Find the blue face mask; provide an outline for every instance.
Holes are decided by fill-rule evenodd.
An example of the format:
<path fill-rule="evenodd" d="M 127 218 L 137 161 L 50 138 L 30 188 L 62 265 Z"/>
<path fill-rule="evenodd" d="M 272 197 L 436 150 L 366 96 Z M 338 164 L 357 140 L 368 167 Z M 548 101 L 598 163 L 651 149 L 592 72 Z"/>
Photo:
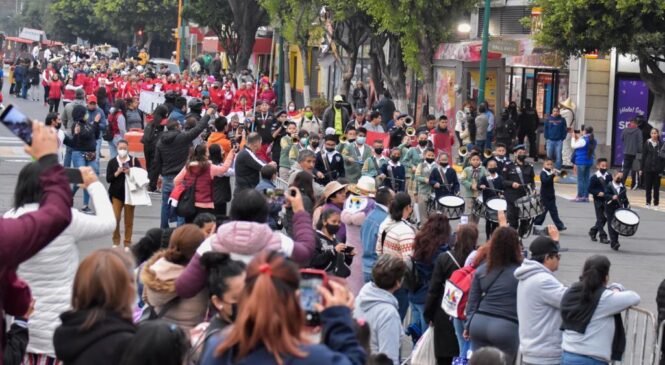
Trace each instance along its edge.
<path fill-rule="evenodd" d="M 300 144 L 304 146 L 307 146 L 309 143 L 309 139 L 304 137 L 300 139 Z"/>
<path fill-rule="evenodd" d="M 357 136 L 356 142 L 359 144 L 365 144 L 366 140 L 366 137 L 362 136 L 358 137 Z"/>

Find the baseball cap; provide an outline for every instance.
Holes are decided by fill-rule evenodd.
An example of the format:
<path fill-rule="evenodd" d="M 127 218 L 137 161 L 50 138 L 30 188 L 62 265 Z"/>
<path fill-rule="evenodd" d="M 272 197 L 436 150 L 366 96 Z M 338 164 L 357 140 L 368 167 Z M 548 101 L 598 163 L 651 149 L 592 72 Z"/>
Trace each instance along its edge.
<path fill-rule="evenodd" d="M 97 97 L 94 95 L 89 95 L 87 98 L 87 103 L 92 103 L 97 104 Z"/>
<path fill-rule="evenodd" d="M 529 247 L 532 257 L 543 257 L 553 253 L 559 253 L 559 248 L 555 241 L 549 237 L 543 236 L 539 236 L 533 240 Z"/>
<path fill-rule="evenodd" d="M 342 102 L 343 100 L 342 96 L 340 95 L 336 95 L 333 100 L 336 102 Z"/>

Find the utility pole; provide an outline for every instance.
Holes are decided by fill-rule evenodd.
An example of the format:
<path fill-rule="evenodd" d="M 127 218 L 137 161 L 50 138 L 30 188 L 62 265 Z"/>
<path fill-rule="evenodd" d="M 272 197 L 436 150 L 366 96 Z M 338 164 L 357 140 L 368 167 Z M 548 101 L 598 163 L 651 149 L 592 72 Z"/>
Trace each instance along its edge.
<path fill-rule="evenodd" d="M 183 7 L 182 0 L 178 0 L 178 8 L 177 27 L 175 32 L 176 44 L 176 64 L 181 65 L 182 54 L 181 44 L 181 40 L 184 36 L 184 34 L 181 34 L 182 16 Z"/>
<path fill-rule="evenodd" d="M 184 19 L 182 19 L 183 8 L 188 5 L 189 0 L 180 0 L 179 3 L 180 4 L 179 11 L 179 17 L 180 33 L 181 31 L 180 38 L 180 48 L 183 53 L 186 48 L 186 27 L 187 25 Z M 185 71 L 185 58 L 180 56 L 180 62 L 179 64 L 181 71 Z"/>
<path fill-rule="evenodd" d="M 484 3 L 483 34 L 482 35 L 482 47 L 480 64 L 479 79 L 479 84 L 478 103 L 484 102 L 485 100 L 486 72 L 487 72 L 488 46 L 489 38 L 489 29 L 490 8 L 491 0 L 485 0 Z"/>

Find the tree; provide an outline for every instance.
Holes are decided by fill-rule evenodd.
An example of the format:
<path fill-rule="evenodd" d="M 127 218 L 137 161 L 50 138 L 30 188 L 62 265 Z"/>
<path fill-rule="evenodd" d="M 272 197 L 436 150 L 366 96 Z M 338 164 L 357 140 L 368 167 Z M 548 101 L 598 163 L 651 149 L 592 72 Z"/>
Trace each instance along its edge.
<path fill-rule="evenodd" d="M 216 35 L 224 50 L 229 63 L 230 72 L 235 72 L 237 69 L 238 53 L 240 48 L 240 44 L 233 15 L 228 0 L 191 0 L 188 6 L 183 9 L 183 17 L 196 23 L 201 26 L 207 27 Z M 215 11 L 210 11 L 210 9 L 215 9 Z"/>
<path fill-rule="evenodd" d="M 47 25 L 47 29 L 54 39 L 58 39 L 66 41 L 75 41 L 77 37 L 89 40 L 94 43 L 112 38 L 112 33 L 108 32 L 106 28 L 101 25 L 94 12 L 94 4 L 92 0 L 56 0 L 50 7 L 48 19 L 54 19 L 58 20 L 50 26 Z"/>
<path fill-rule="evenodd" d="M 372 20 L 367 14 L 358 7 L 357 1 L 353 0 L 340 0 L 336 1 L 328 0 L 326 7 L 328 11 L 327 18 L 324 28 L 333 48 L 333 54 L 337 63 L 342 70 L 342 82 L 338 90 L 339 94 L 348 96 L 350 91 L 351 81 L 354 75 L 359 53 L 362 45 L 370 39 L 371 31 L 370 24 Z M 345 52 L 346 57 L 341 57 L 340 52 L 337 51 L 336 46 L 341 47 Z"/>
<path fill-rule="evenodd" d="M 360 0 L 360 7 L 366 11 L 377 23 L 380 31 L 387 31 L 397 36 L 402 50 L 404 63 L 423 77 L 425 88 L 425 93 L 428 99 L 433 96 L 433 58 L 436 47 L 448 38 L 452 33 L 453 22 L 476 5 L 477 1 L 459 0 L 442 0 L 438 1 L 416 0 Z"/>
<path fill-rule="evenodd" d="M 309 105 L 311 97 L 309 85 L 310 81 L 309 62 L 310 42 L 315 40 L 318 42 L 324 33 L 318 20 L 319 14 L 322 4 L 316 0 L 262 0 L 261 4 L 266 10 L 270 17 L 271 21 L 279 24 L 283 35 L 289 43 L 294 44 L 298 46 L 302 63 L 303 73 L 303 97 L 305 105 Z"/>
<path fill-rule="evenodd" d="M 632 54 L 639 63 L 640 76 L 654 95 L 654 101 L 648 121 L 661 130 L 665 119 L 665 73 L 657 63 L 665 61 L 665 2 L 658 0 L 537 0 L 537 5 L 543 8 L 542 17 L 542 27 L 536 35 L 537 42 L 569 56 L 579 56 L 596 51 L 607 52 L 614 48 L 621 54 Z"/>
<path fill-rule="evenodd" d="M 228 0 L 229 5 L 233 15 L 233 22 L 235 26 L 235 30 L 239 43 L 236 62 L 236 70 L 246 69 L 253 51 L 257 31 L 259 27 L 264 26 L 268 24 L 268 14 L 265 9 L 261 6 L 257 0 Z"/>
<path fill-rule="evenodd" d="M 372 78 L 375 85 L 381 85 L 382 80 L 395 102 L 397 109 L 403 111 L 407 110 L 406 89 L 406 65 L 403 59 L 403 52 L 400 41 L 395 34 L 387 32 L 381 32 L 372 36 L 370 43 L 370 56 L 372 60 Z M 387 57 L 383 49 L 387 43 L 388 45 Z M 380 70 L 380 78 L 375 74 L 375 70 Z M 379 92 L 379 87 L 377 87 L 377 95 Z"/>

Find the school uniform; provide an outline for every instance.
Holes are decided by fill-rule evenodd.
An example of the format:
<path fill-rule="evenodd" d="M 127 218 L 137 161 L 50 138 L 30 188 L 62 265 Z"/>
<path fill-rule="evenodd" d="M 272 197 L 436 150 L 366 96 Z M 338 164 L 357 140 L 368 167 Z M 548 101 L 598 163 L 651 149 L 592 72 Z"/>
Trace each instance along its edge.
<path fill-rule="evenodd" d="M 404 166 L 400 162 L 394 163 L 390 161 L 382 166 L 381 166 L 380 170 L 382 175 L 385 175 L 382 185 L 386 187 L 390 188 L 396 193 L 405 191 L 405 184 L 406 172 Z"/>
<path fill-rule="evenodd" d="M 503 179 L 504 195 L 507 202 L 507 210 L 506 214 L 510 226 L 519 232 L 522 237 L 526 232 L 529 220 L 519 220 L 519 210 L 515 204 L 517 200 L 527 195 L 527 193 L 535 188 L 534 174 L 534 170 L 531 164 L 525 162 L 521 164 L 513 163 L 505 165 L 502 176 Z M 512 188 L 513 183 L 521 184 L 518 188 Z"/>
<path fill-rule="evenodd" d="M 558 230 L 563 230 L 565 227 L 564 223 L 560 220 L 556 203 L 554 184 L 554 180 L 555 174 L 551 171 L 543 169 L 540 174 L 541 182 L 540 198 L 544 208 L 543 213 L 537 217 L 534 222 L 535 225 L 542 225 L 548 212 L 549 212 L 551 218 Z"/>
<path fill-rule="evenodd" d="M 509 158 L 505 156 L 501 157 L 497 156 L 494 156 L 484 161 L 483 165 L 487 168 L 487 163 L 491 160 L 492 160 L 496 161 L 497 165 L 497 172 L 499 176 L 503 176 L 503 172 L 506 165 L 510 164 L 511 162 Z"/>
<path fill-rule="evenodd" d="M 485 186 L 486 188 L 482 190 L 483 203 L 486 204 L 491 199 L 499 197 L 502 192 L 503 184 L 503 180 L 501 176 L 497 173 L 493 176 L 489 174 L 480 178 L 479 186 Z M 485 219 L 486 239 L 489 239 L 494 230 L 498 227 L 498 223 Z"/>
<path fill-rule="evenodd" d="M 593 198 L 596 221 L 589 231 L 589 235 L 592 241 L 596 241 L 596 235 L 600 235 L 600 243 L 609 243 L 607 234 L 604 228 L 605 225 L 608 221 L 606 215 L 606 195 L 605 197 L 606 186 L 612 182 L 612 177 L 609 173 L 601 174 L 600 171 L 596 171 L 596 173 L 590 177 L 589 192 L 592 194 Z M 603 193 L 603 196 L 599 196 L 599 193 Z"/>
<path fill-rule="evenodd" d="M 331 152 L 326 151 L 322 151 L 316 155 L 315 170 L 323 173 L 324 177 L 322 178 L 316 178 L 315 181 L 321 185 L 324 186 L 330 182 L 336 180 L 341 177 L 345 177 L 345 171 L 343 157 L 339 152 L 335 151 Z"/>
<path fill-rule="evenodd" d="M 373 155 L 364 161 L 361 172 L 361 176 L 368 176 L 374 178 L 376 187 L 382 186 L 382 179 L 377 178 L 381 173 L 381 167 L 388 163 L 389 159 L 382 155 L 377 156 Z"/>
<path fill-rule="evenodd" d="M 439 197 L 457 195 L 460 190 L 460 183 L 458 179 L 456 171 L 452 167 L 448 166 L 444 168 L 439 165 L 432 169 L 429 179 L 429 183 L 435 194 L 435 198 L 438 202 Z M 438 182 L 439 188 L 434 187 Z"/>
<path fill-rule="evenodd" d="M 362 172 L 362 167 L 367 159 L 371 157 L 372 153 L 372 149 L 368 144 L 359 145 L 356 143 L 348 143 L 350 144 L 345 144 L 341 151 L 342 156 L 344 157 L 345 171 L 346 176 L 350 183 L 357 183 L 361 176 Z M 348 159 L 354 160 L 349 162 Z"/>
<path fill-rule="evenodd" d="M 428 215 L 427 205 L 432 193 L 432 188 L 429 183 L 429 180 L 432 170 L 439 166 L 434 162 L 430 164 L 426 161 L 423 161 L 417 165 L 414 177 L 416 186 L 416 200 L 418 204 L 418 211 L 420 218 L 420 222 L 424 222 Z"/>
<path fill-rule="evenodd" d="M 620 183 L 618 184 L 613 181 L 611 183 L 607 184 L 605 192 L 606 202 L 606 216 L 608 224 L 608 231 L 610 238 L 610 244 L 613 250 L 618 250 L 619 247 L 618 234 L 612 227 L 611 224 L 615 211 L 620 208 L 627 208 L 629 204 L 626 192 L 626 189 L 624 185 Z M 618 196 L 617 200 L 612 199 L 614 196 Z"/>

